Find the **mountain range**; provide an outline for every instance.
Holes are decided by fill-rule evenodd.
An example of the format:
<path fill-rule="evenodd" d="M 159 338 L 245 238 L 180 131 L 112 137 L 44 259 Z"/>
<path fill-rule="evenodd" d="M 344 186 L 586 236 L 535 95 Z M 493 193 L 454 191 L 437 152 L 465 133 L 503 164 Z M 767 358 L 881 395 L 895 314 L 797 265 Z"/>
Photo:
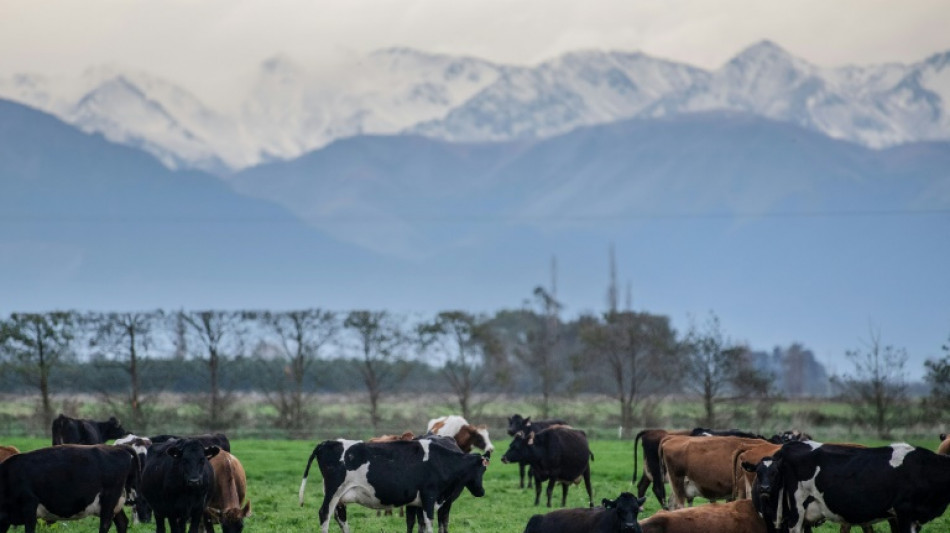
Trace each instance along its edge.
<path fill-rule="evenodd" d="M 170 168 L 196 168 L 223 175 L 268 161 L 292 159 L 342 138 L 366 134 L 417 134 L 438 140 L 467 143 L 541 139 L 563 134 L 576 128 L 638 118 L 658 118 L 713 111 L 740 112 L 789 123 L 876 149 L 912 142 L 950 140 L 950 50 L 913 63 L 822 68 L 795 57 L 768 40 L 746 48 L 717 70 L 707 70 L 638 53 L 595 51 L 572 52 L 534 66 L 502 65 L 474 58 L 433 54 L 405 48 L 383 49 L 330 72 L 312 71 L 281 54 L 262 63 L 250 82 L 235 87 L 239 103 L 228 107 L 202 101 L 186 88 L 144 72 L 116 67 L 92 67 L 75 80 L 24 73 L 0 79 L 0 96 L 50 113 L 86 132 L 100 133 L 112 141 L 147 150 Z"/>

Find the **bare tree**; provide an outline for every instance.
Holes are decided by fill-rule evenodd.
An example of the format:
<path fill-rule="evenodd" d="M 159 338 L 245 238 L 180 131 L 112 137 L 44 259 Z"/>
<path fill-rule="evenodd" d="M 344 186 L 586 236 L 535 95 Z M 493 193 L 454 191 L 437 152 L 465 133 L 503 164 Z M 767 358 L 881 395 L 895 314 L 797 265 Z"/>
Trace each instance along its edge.
<path fill-rule="evenodd" d="M 11 370 L 20 376 L 25 382 L 38 390 L 41 398 L 41 414 L 44 427 L 50 427 L 53 419 L 53 410 L 51 402 L 50 379 L 51 372 L 65 359 L 71 355 L 71 344 L 76 334 L 77 314 L 67 311 L 56 311 L 45 313 L 14 313 L 7 319 L 0 322 L 0 348 L 4 360 Z"/>
<path fill-rule="evenodd" d="M 726 338 L 723 334 L 718 316 L 711 313 L 702 328 L 692 324 L 682 345 L 682 360 L 684 364 L 684 388 L 700 398 L 703 406 L 704 417 L 699 421 L 703 426 L 714 427 L 719 423 L 715 407 L 723 402 L 746 398 L 749 391 L 760 390 L 768 385 L 768 380 L 752 368 L 747 357 L 748 348 Z"/>
<path fill-rule="evenodd" d="M 644 395 L 655 391 L 670 381 L 669 362 L 676 352 L 676 338 L 668 317 L 646 313 L 609 311 L 600 320 L 594 317 L 582 317 L 581 336 L 589 360 L 600 361 L 607 367 L 614 383 L 615 397 L 620 405 L 621 425 L 628 433 L 634 425 L 634 416 L 638 402 Z"/>
<path fill-rule="evenodd" d="M 853 417 L 859 423 L 868 425 L 875 430 L 879 438 L 890 439 L 891 431 L 899 421 L 907 403 L 907 388 L 904 369 L 908 357 L 905 350 L 881 344 L 879 332 L 872 330 L 869 341 L 865 342 L 865 348 L 846 352 L 846 356 L 853 366 L 853 373 L 832 377 L 833 383 L 841 388 L 842 395 L 853 407 Z"/>
<path fill-rule="evenodd" d="M 303 310 L 273 313 L 269 312 L 258 313 L 251 315 L 263 325 L 266 331 L 274 335 L 282 363 L 282 376 L 267 376 L 269 401 L 278 410 L 278 426 L 289 429 L 301 429 L 305 422 L 305 396 L 304 392 L 305 376 L 319 356 L 321 349 L 336 338 L 340 328 L 340 323 L 336 313 L 318 309 Z"/>
<path fill-rule="evenodd" d="M 350 312 L 344 321 L 344 327 L 352 331 L 356 334 L 359 365 L 359 371 L 367 390 L 370 406 L 370 417 L 374 432 L 378 432 L 381 417 L 379 411 L 379 402 L 384 391 L 391 387 L 404 376 L 399 373 L 395 365 L 401 358 L 399 351 L 406 343 L 406 337 L 400 321 L 386 311 L 371 311 L 361 310 Z"/>
<path fill-rule="evenodd" d="M 154 312 L 96 313 L 88 313 L 83 320 L 91 326 L 90 347 L 100 351 L 107 359 L 120 366 L 129 376 L 129 385 L 125 401 L 132 421 L 132 426 L 143 430 L 148 426 L 143 406 L 144 401 L 141 382 L 142 368 L 147 360 L 146 354 L 153 343 L 152 334 L 155 327 L 164 316 L 163 312 L 159 310 Z M 106 390 L 107 401 L 112 403 Z"/>
<path fill-rule="evenodd" d="M 559 313 L 562 306 L 553 295 L 539 285 L 534 290 L 535 303 L 539 309 L 540 313 L 536 314 L 537 323 L 526 331 L 522 342 L 514 349 L 514 354 L 520 361 L 537 374 L 540 382 L 541 401 L 540 408 L 542 418 L 549 418 L 551 402 L 556 387 L 562 376 L 562 370 L 557 361 L 557 352 L 560 336 L 560 324 Z"/>
<path fill-rule="evenodd" d="M 473 394 L 489 374 L 487 361 L 500 352 L 499 342 L 488 325 L 487 321 L 462 311 L 445 311 L 438 314 L 433 321 L 419 324 L 417 330 L 423 350 L 436 349 L 444 360 L 441 372 L 455 392 L 463 417 L 467 418 L 471 416 Z"/>
<path fill-rule="evenodd" d="M 225 421 L 224 414 L 227 400 L 222 393 L 221 380 L 221 368 L 229 354 L 233 356 L 241 352 L 245 328 L 244 315 L 238 312 L 218 311 L 201 311 L 197 312 L 181 312 L 180 317 L 187 326 L 190 339 L 189 345 L 200 346 L 205 355 L 194 354 L 196 358 L 203 360 L 209 371 L 209 401 L 207 415 L 207 424 L 211 430 L 224 429 Z"/>
<path fill-rule="evenodd" d="M 929 359 L 925 361 L 926 374 L 925 379 L 931 388 L 930 394 L 925 400 L 925 406 L 928 412 L 940 416 L 950 410 L 950 339 L 948 339 L 948 344 L 941 346 L 946 355 L 939 359 Z"/>

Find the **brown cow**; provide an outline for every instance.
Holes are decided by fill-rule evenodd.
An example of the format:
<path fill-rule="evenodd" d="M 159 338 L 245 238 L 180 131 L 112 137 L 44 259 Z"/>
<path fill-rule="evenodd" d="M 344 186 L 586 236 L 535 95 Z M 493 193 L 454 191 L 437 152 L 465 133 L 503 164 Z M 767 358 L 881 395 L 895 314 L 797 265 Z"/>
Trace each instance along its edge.
<path fill-rule="evenodd" d="M 406 431 L 400 435 L 387 434 L 376 437 L 371 438 L 366 442 L 387 442 L 399 440 L 413 440 L 415 436 L 412 431 Z"/>
<path fill-rule="evenodd" d="M 251 502 L 246 500 L 246 478 L 244 468 L 238 459 L 222 449 L 218 454 L 209 460 L 214 472 L 214 485 L 212 493 L 205 511 L 205 528 L 207 533 L 214 533 L 213 524 L 219 523 L 223 533 L 240 533 L 243 529 L 243 519 L 251 514 Z"/>
<path fill-rule="evenodd" d="M 733 461 L 735 452 L 761 445 L 763 440 L 720 436 L 707 437 L 673 436 L 664 437 L 660 444 L 660 459 L 669 477 L 673 495 L 669 506 L 674 509 L 683 507 L 685 501 L 688 506 L 692 506 L 693 499 L 698 496 L 713 500 L 733 497 L 735 480 Z"/>
<path fill-rule="evenodd" d="M 13 455 L 20 454 L 19 450 L 15 447 L 11 446 L 0 446 L 0 462 L 2 462 L 8 458 Z"/>
<path fill-rule="evenodd" d="M 453 437 L 463 452 L 468 454 L 474 447 L 482 449 L 489 455 L 494 449 L 489 437 L 487 428 L 483 425 L 475 426 L 468 423 L 465 418 L 457 415 L 450 415 L 429 420 L 427 424 L 427 431 L 432 434 Z"/>
<path fill-rule="evenodd" d="M 943 433 L 939 435 L 941 442 L 937 449 L 936 453 L 946 455 L 950 455 L 950 437 L 947 433 Z"/>
<path fill-rule="evenodd" d="M 755 479 L 755 472 L 751 472 L 743 467 L 743 463 L 757 464 L 766 457 L 770 457 L 780 449 L 783 445 L 768 443 L 759 444 L 761 445 L 746 449 L 737 449 L 734 453 L 732 462 L 734 471 L 734 480 L 735 478 L 733 499 L 739 500 L 752 498 L 751 490 Z"/>
<path fill-rule="evenodd" d="M 670 511 L 659 511 L 652 516 L 640 522 L 641 533 L 693 533 L 697 532 L 712 533 L 767 533 L 767 527 L 765 522 L 756 511 L 751 500 L 741 500 L 728 503 L 704 505 L 693 508 Z"/>

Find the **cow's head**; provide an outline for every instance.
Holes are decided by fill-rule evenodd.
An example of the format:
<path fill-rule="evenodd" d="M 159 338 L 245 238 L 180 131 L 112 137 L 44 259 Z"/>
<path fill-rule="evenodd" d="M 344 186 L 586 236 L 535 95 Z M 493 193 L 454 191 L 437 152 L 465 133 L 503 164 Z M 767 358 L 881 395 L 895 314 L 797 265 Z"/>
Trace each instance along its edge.
<path fill-rule="evenodd" d="M 102 437 L 104 440 L 117 439 L 131 434 L 123 428 L 117 418 L 113 416 L 106 422 L 101 425 Z"/>
<path fill-rule="evenodd" d="M 178 440 L 166 450 L 166 454 L 174 459 L 183 475 L 183 482 L 190 487 L 199 487 L 209 482 L 211 476 L 205 474 L 213 471 L 208 460 L 217 455 L 221 449 L 217 446 L 203 447 L 199 441 L 192 439 Z"/>
<path fill-rule="evenodd" d="M 474 497 L 484 497 L 485 491 L 483 484 L 483 477 L 489 463 L 490 456 L 490 452 L 482 456 L 474 454 L 468 454 L 464 457 L 466 461 L 471 461 L 471 474 L 465 484 L 465 486 Z"/>
<path fill-rule="evenodd" d="M 214 523 L 220 523 L 221 527 L 222 533 L 242 533 L 244 524 L 244 519 L 252 514 L 250 501 L 247 501 L 242 508 L 235 508 L 223 510 L 209 507 L 205 511 Z"/>
<path fill-rule="evenodd" d="M 511 463 L 515 463 L 528 460 L 531 456 L 531 448 L 533 445 L 533 433 L 526 437 L 523 433 L 517 433 L 510 444 L 508 449 L 502 458 L 502 462 L 506 464 Z"/>
<path fill-rule="evenodd" d="M 615 509 L 617 517 L 618 531 L 624 533 L 641 533 L 641 529 L 638 521 L 638 516 L 647 497 L 637 498 L 632 494 L 628 492 L 623 492 L 616 500 L 602 499 L 602 506 L 607 509 Z"/>
<path fill-rule="evenodd" d="M 522 418 L 520 414 L 515 414 L 508 418 L 508 426 L 507 433 L 512 436 L 513 436 L 520 431 L 524 431 L 525 427 L 530 427 L 530 417 Z"/>
<path fill-rule="evenodd" d="M 753 484 L 751 497 L 756 510 L 766 523 L 777 529 L 782 529 L 780 508 L 783 504 L 781 496 L 782 491 L 781 466 L 781 459 L 770 457 L 765 457 L 755 464 L 743 460 L 741 465 L 744 470 L 755 474 L 755 480 Z"/>

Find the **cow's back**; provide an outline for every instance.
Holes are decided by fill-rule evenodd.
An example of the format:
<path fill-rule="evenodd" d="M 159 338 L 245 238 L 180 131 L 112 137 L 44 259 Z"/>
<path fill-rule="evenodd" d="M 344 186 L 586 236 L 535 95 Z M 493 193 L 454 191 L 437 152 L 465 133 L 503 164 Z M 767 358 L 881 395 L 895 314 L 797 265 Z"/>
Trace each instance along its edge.
<path fill-rule="evenodd" d="M 713 503 L 701 506 L 671 511 L 659 511 L 650 517 L 639 522 L 643 533 L 767 533 L 766 524 L 758 514 L 750 500 L 739 500 L 734 502 L 721 504 Z"/>
<path fill-rule="evenodd" d="M 585 433 L 579 430 L 557 425 L 535 434 L 535 445 L 543 449 L 543 453 L 539 461 L 542 475 L 548 478 L 555 478 L 560 480 L 573 481 L 577 479 L 589 468 L 590 454 L 589 444 Z"/>

